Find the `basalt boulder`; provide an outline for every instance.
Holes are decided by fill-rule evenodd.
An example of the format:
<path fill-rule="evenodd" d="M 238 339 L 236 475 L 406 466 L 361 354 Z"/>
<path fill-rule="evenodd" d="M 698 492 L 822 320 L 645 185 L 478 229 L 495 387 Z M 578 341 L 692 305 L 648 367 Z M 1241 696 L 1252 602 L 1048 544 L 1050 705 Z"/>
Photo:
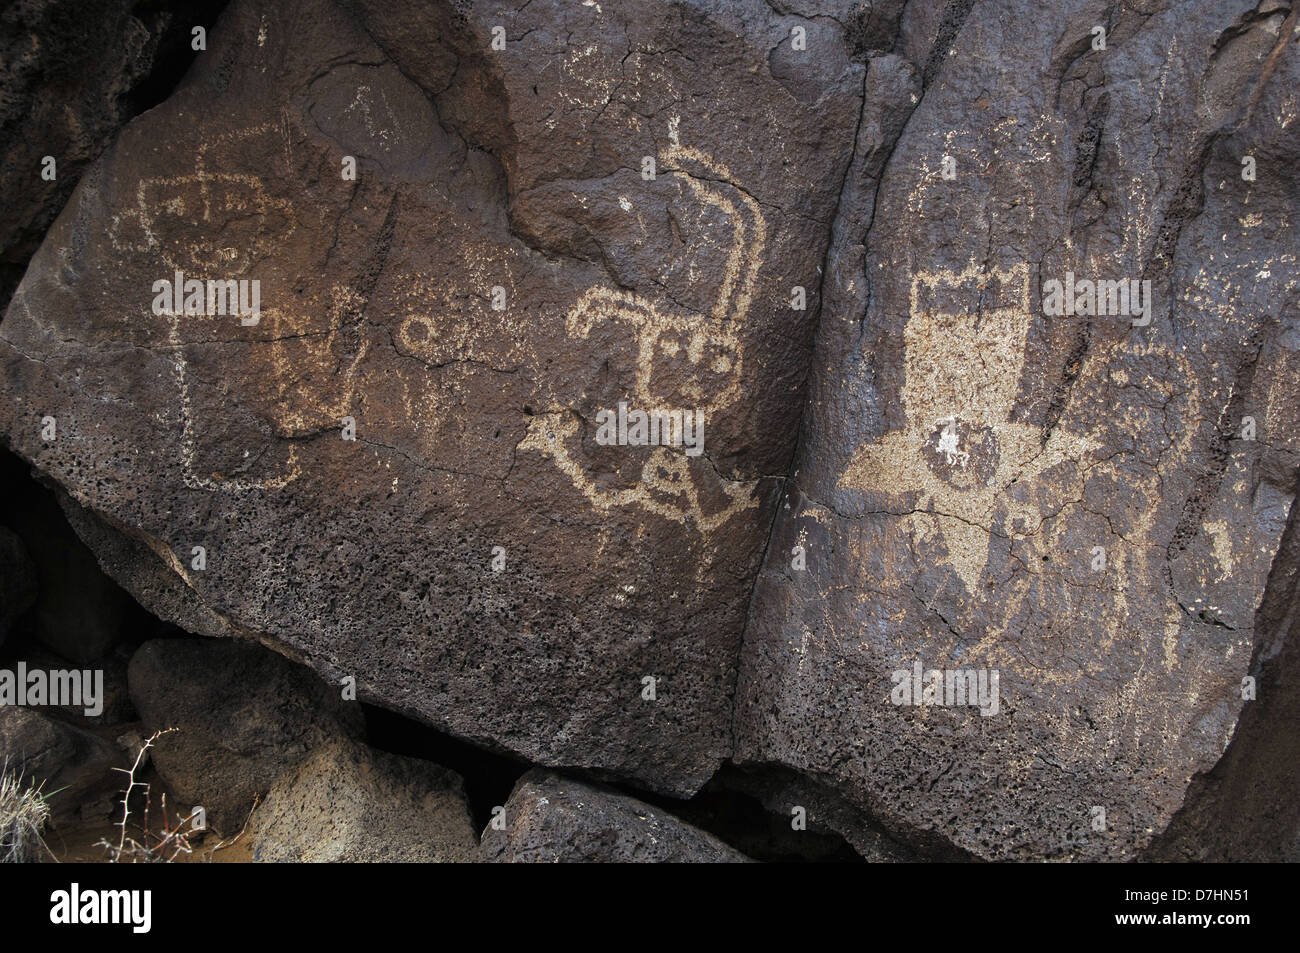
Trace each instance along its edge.
<path fill-rule="evenodd" d="M 28 263 L 80 177 L 126 121 L 161 98 L 183 70 L 194 49 L 193 27 L 209 26 L 225 0 L 173 3 L 163 0 L 143 4 L 133 0 L 102 0 L 91 5 L 80 0 L 17 0 L 0 11 L 0 179 L 0 194 L 5 195 L 5 215 L 0 221 L 0 310 L 6 306 Z"/>
<path fill-rule="evenodd" d="M 328 743 L 364 733 L 364 719 L 356 703 L 343 701 L 341 688 L 323 683 L 312 672 L 258 645 L 236 639 L 160 639 L 144 643 L 131 659 L 127 674 L 131 695 L 147 733 L 161 732 L 149 753 L 160 775 L 182 803 L 204 806 L 212 828 L 230 836 L 241 830 L 255 804 L 277 778 Z"/>
<path fill-rule="evenodd" d="M 1256 622 L 1271 578 L 1284 585 L 1290 569 L 1275 557 L 1293 511 L 1300 447 L 1300 270 L 1296 256 L 1300 158 L 1295 92 L 1300 75 L 1294 17 L 1277 3 L 1157 3 L 1142 11 L 1095 2 L 1044 4 L 1001 1 L 953 5 L 929 57 L 872 59 L 867 110 L 828 261 L 824 308 L 799 454 L 758 584 L 737 696 L 737 760 L 785 766 L 845 798 L 906 844 L 990 859 L 1130 859 L 1141 855 L 1183 805 L 1194 780 L 1219 762 L 1286 629 Z M 905 16 L 903 51 L 923 23 Z"/>
<path fill-rule="evenodd" d="M 0 705 L 0 763 L 6 771 L 39 788 L 48 803 L 56 824 L 72 824 L 81 817 L 83 808 L 90 806 L 97 810 L 111 797 L 126 787 L 126 776 L 123 772 L 131 766 L 131 755 L 104 737 L 61 721 L 35 708 Z"/>
<path fill-rule="evenodd" d="M 338 680 L 355 677 L 360 697 L 538 763 L 592 767 L 677 795 L 694 792 L 730 752 L 732 699 L 748 596 L 766 543 L 777 488 L 790 460 L 818 307 L 819 274 L 860 108 L 864 69 L 838 23 L 780 15 L 761 2 L 669 6 L 412 4 L 240 1 L 228 7 L 183 83 L 166 102 L 135 119 L 84 177 L 29 269 L 0 328 L 0 431 L 123 544 L 86 534 L 118 580 L 147 588 L 157 612 L 199 619 L 204 631 L 251 634 Z M 597 415 L 619 407 L 703 418 L 702 444 L 642 433 L 612 446 L 598 440 Z M 794 23 L 810 28 L 813 51 L 788 51 Z M 56 439 L 41 438 L 44 418 L 57 420 Z"/>
<path fill-rule="evenodd" d="M 235 0 L 174 95 L 131 122 L 85 175 L 32 261 L 0 326 L 0 434 L 65 495 L 64 510 L 110 574 L 166 619 L 205 635 L 250 638 L 315 669 L 332 688 L 354 678 L 360 698 L 543 766 L 581 768 L 672 795 L 693 794 L 729 759 L 768 808 L 841 833 L 871 859 L 1132 859 L 1159 848 L 1180 856 L 1254 779 L 1267 728 L 1284 736 L 1295 705 L 1255 706 L 1260 692 L 1286 692 L 1294 547 L 1300 435 L 1298 13 L 1273 0 L 872 3 L 523 4 Z M 1258 790 L 1294 788 L 1295 768 Z"/>
<path fill-rule="evenodd" d="M 482 853 L 485 861 L 507 863 L 614 862 L 660 863 L 665 862 L 744 863 L 749 858 L 710 835 L 659 809 L 636 799 L 602 787 L 565 778 L 548 771 L 533 770 L 520 779 L 498 818 L 483 832 Z"/>
<path fill-rule="evenodd" d="M 342 739 L 320 748 L 275 783 L 249 823 L 255 862 L 400 862 L 433 863 L 471 862 L 477 859 L 478 846 L 460 776 L 430 762 L 393 755 Z"/>

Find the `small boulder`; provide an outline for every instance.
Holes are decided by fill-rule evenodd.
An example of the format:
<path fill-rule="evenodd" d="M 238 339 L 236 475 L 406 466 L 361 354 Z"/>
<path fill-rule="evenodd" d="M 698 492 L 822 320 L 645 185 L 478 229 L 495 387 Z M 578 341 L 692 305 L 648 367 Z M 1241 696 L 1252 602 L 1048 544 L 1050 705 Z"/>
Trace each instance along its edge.
<path fill-rule="evenodd" d="M 478 859 L 476 838 L 460 775 L 429 762 L 393 755 L 341 738 L 315 750 L 310 757 L 278 780 L 252 818 L 253 860 L 260 862 L 470 862 Z"/>
<path fill-rule="evenodd" d="M 134 704 L 149 732 L 177 728 L 159 737 L 151 753 L 158 771 L 180 801 L 205 807 L 210 826 L 227 835 L 241 829 L 256 801 L 281 774 L 298 764 L 319 746 L 345 735 L 359 735 L 364 729 L 364 718 L 357 704 L 343 702 L 339 691 L 310 672 L 256 643 L 224 639 L 186 638 L 147 641 L 132 657 L 128 670 L 128 683 Z"/>
<path fill-rule="evenodd" d="M 488 862 L 747 862 L 749 858 L 710 835 L 649 804 L 596 785 L 579 782 L 542 770 L 531 770 L 520 779 L 505 807 L 505 828 L 497 831 L 490 823 L 482 838 L 482 857 Z"/>
<path fill-rule="evenodd" d="M 62 722 L 30 708 L 7 706 L 0 708 L 0 765 L 41 788 L 49 803 L 55 823 L 72 822 L 80 817 L 83 805 L 101 803 L 125 787 L 126 777 L 120 770 L 131 767 L 126 753 L 108 741 L 90 732 Z"/>

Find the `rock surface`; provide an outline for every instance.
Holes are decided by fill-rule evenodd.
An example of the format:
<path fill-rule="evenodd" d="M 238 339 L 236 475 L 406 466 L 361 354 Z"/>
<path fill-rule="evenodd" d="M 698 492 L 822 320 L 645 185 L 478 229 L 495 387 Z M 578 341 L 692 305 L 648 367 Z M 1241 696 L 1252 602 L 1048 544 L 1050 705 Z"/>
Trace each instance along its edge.
<path fill-rule="evenodd" d="M 277 780 L 250 822 L 254 862 L 400 862 L 433 863 L 470 862 L 476 859 L 478 847 L 460 776 L 429 762 L 392 755 L 346 740 L 337 740 L 315 750 L 303 763 Z"/>
<path fill-rule="evenodd" d="M 235 640 L 195 639 L 168 639 L 148 641 L 133 655 L 127 672 L 131 695 L 148 733 L 174 728 L 179 730 L 159 737 L 150 753 L 159 773 L 183 803 L 205 807 L 210 826 L 228 836 L 241 830 L 255 802 L 279 776 L 325 744 L 363 731 L 362 715 L 355 704 L 341 701 L 339 689 L 318 680 L 310 672 L 257 645 Z"/>
<path fill-rule="evenodd" d="M 125 789 L 125 776 L 118 770 L 131 767 L 126 753 L 110 742 L 88 731 L 67 724 L 31 708 L 0 706 L 0 763 L 32 783 L 39 785 L 46 796 L 56 823 L 71 821 L 80 817 L 82 807 L 88 803 L 101 804 L 109 794 Z"/>
<path fill-rule="evenodd" d="M 506 50 L 488 50 L 496 11 L 357 4 L 358 21 L 321 0 L 231 5 L 180 90 L 129 125 L 80 186 L 32 265 L 0 329 L 5 385 L 0 426 L 77 500 L 153 554 L 104 558 L 123 583 L 156 571 L 158 560 L 231 629 L 271 640 L 333 678 L 355 675 L 364 697 L 538 762 L 595 766 L 682 795 L 705 782 L 730 749 L 730 703 L 748 594 L 767 535 L 776 480 L 790 458 L 816 309 L 818 274 L 856 120 L 864 70 L 833 35 L 808 75 L 753 69 L 790 28 L 764 4 L 642 11 L 635 17 L 545 4 L 504 15 Z M 704 412 L 704 454 L 595 445 L 594 414 L 623 402 Z M 153 282 L 176 272 L 260 281 L 260 321 L 152 314 Z M 809 288 L 806 310 L 790 309 L 792 285 Z M 39 421 L 60 420 L 57 440 L 40 440 Z M 640 700 L 645 677 L 657 679 L 657 702 Z M 356 419 L 356 441 L 340 440 L 343 417 Z M 357 181 L 342 178 L 344 155 L 357 158 Z M 207 551 L 206 571 L 190 568 L 195 545 Z M 641 178 L 644 156 L 657 160 L 653 182 Z M 494 547 L 504 548 L 505 570 L 493 573 Z M 505 310 L 492 309 L 493 288 L 504 288 Z"/>
<path fill-rule="evenodd" d="M 179 4 L 130 0 L 17 0 L 0 12 L 0 192 L 6 197 L 5 215 L 0 221 L 0 310 L 7 304 L 29 260 L 83 172 L 130 117 L 150 105 L 166 84 L 166 74 L 182 68 L 191 44 L 191 27 L 195 23 L 209 24 L 223 3 L 209 0 Z M 46 157 L 55 159 L 50 176 Z"/>
<path fill-rule="evenodd" d="M 1300 445 L 1300 267 L 1295 256 L 1300 147 L 1292 121 L 1300 62 L 1289 33 L 1277 58 L 1284 11 L 1257 15 L 1251 2 L 1157 5 L 1150 16 L 1096 3 L 1033 5 L 1006 0 L 974 5 L 919 71 L 888 56 L 871 62 L 868 108 L 828 262 L 826 300 L 798 459 L 757 590 L 737 698 L 737 760 L 786 765 L 845 796 L 906 842 L 934 833 L 970 855 L 992 859 L 1122 859 L 1137 856 L 1182 805 L 1192 779 L 1217 763 L 1238 724 L 1264 590 L 1294 501 Z M 894 704 L 892 672 L 922 669 L 1000 673 L 1000 710 Z M 1150 315 L 1049 314 L 1049 281 L 1077 278 L 1151 281 Z M 1106 50 L 1091 49 L 1092 24 L 1107 23 Z M 795 546 L 805 550 L 807 570 L 791 568 Z M 1244 155 L 1264 170 L 1243 181 Z"/>
<path fill-rule="evenodd" d="M 748 858 L 711 835 L 641 801 L 595 785 L 564 778 L 549 771 L 533 770 L 522 777 L 504 807 L 504 830 L 489 824 L 482 837 L 482 859 L 491 862 L 530 863 L 580 862 L 689 862 L 722 863 L 747 862 Z"/>
<path fill-rule="evenodd" d="M 1226 809 L 1213 792 L 1251 786 L 1264 751 L 1243 678 L 1285 693 L 1294 556 L 1277 555 L 1295 515 L 1300 439 L 1300 164 L 1297 17 L 1280 4 L 1242 0 L 923 3 L 524 4 L 234 0 L 176 93 L 132 122 L 87 173 L 35 256 L 0 326 L 0 434 L 65 493 L 64 511 L 110 573 L 153 611 L 197 633 L 255 638 L 337 682 L 353 675 L 363 699 L 540 765 L 583 768 L 674 796 L 694 793 L 730 759 L 778 814 L 799 803 L 871 858 L 1130 859 L 1154 849 L 1182 853 Z M 221 742 L 234 702 L 195 664 L 195 702 L 168 693 L 166 668 L 154 664 L 135 699 L 149 722 L 178 711 L 198 727 L 187 772 L 229 742 L 241 809 L 287 765 L 253 756 L 257 719 Z M 620 404 L 703 412 L 704 452 L 598 442 L 597 415 Z M 258 317 L 158 313 L 154 283 L 175 275 L 260 282 Z M 1075 281 L 1137 282 L 1125 313 L 1055 312 L 1051 288 Z M 914 669 L 971 674 L 986 703 L 900 696 Z M 282 741 L 304 754 L 306 723 L 299 711 Z M 1264 711 L 1282 731 L 1295 708 L 1274 699 Z"/>

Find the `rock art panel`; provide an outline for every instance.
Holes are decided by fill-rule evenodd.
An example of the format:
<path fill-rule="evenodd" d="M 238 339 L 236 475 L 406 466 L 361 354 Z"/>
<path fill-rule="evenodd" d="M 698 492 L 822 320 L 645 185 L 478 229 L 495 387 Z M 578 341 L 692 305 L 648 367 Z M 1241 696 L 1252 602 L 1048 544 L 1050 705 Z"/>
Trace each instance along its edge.
<path fill-rule="evenodd" d="M 171 619 L 261 641 L 338 683 L 354 677 L 359 697 L 537 763 L 586 767 L 679 795 L 698 789 L 730 751 L 731 702 L 747 597 L 762 554 L 777 486 L 790 457 L 818 308 L 817 277 L 861 99 L 862 70 L 833 26 L 838 51 L 798 97 L 773 75 L 748 68 L 785 28 L 768 6 L 667 8 L 631 18 L 612 8 L 402 5 L 234 2 L 209 34 L 208 49 L 172 96 L 128 125 L 79 186 L 30 267 L 0 328 L 0 424 L 12 446 L 60 486 L 107 569 Z M 703 453 L 677 446 L 597 444 L 595 415 L 622 402 L 703 415 Z M 233 298 L 257 285 L 256 315 L 207 305 L 214 283 Z M 621 81 L 592 86 L 592 77 L 625 60 Z M 804 311 L 789 308 L 793 284 L 811 288 Z M 157 300 L 179 272 L 181 301 Z M 41 439 L 40 420 L 57 419 L 57 440 Z M 506 26 L 504 49 L 490 47 L 496 24 Z M 646 155 L 660 165 L 652 179 L 640 175 Z"/>
<path fill-rule="evenodd" d="M 1237 12 L 1201 3 L 1111 25 L 1105 53 L 1087 45 L 1083 4 L 1048 13 L 1009 2 L 973 8 L 917 94 L 882 77 L 882 118 L 901 107 L 907 122 L 887 157 L 860 141 L 829 259 L 827 297 L 798 462 L 757 589 L 738 691 L 737 760 L 790 767 L 928 855 L 1015 859 L 1126 859 L 1139 856 L 1179 810 L 1195 776 L 1214 767 L 1233 737 L 1266 633 L 1254 627 L 1296 495 L 1295 432 L 1300 406 L 1290 395 L 1295 292 L 1290 170 L 1253 182 L 1242 178 L 1242 155 L 1293 153 L 1289 102 L 1293 57 L 1262 78 L 1278 34 L 1257 22 L 1227 63 L 1213 51 L 1238 33 Z M 1060 288 L 1077 279 L 1080 297 L 1059 309 Z M 1216 78 L 1228 68 L 1240 78 L 1234 90 Z"/>

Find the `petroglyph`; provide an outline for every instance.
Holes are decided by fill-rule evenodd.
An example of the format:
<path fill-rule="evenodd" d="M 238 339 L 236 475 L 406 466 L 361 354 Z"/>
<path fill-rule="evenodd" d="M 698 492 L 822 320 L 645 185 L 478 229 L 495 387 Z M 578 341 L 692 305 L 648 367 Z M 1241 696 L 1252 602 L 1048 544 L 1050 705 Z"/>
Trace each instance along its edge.
<path fill-rule="evenodd" d="M 1085 393 L 1103 393 L 1109 384 L 1148 397 L 1121 411 L 1135 429 L 1154 429 L 1168 440 L 1154 455 L 1128 451 L 1123 436 L 1113 435 L 1104 445 L 1095 434 L 1079 431 L 1079 417 L 1066 413 L 1051 430 L 1014 419 L 1032 317 L 1029 266 L 986 270 L 974 264 L 962 271 L 917 272 L 911 286 L 910 316 L 904 330 L 903 426 L 858 449 L 837 486 L 882 495 L 916 560 L 932 559 L 943 549 L 969 600 L 997 599 L 999 623 L 960 635 L 953 630 L 947 652 L 959 652 L 963 660 L 1015 668 L 1031 665 L 1038 681 L 1069 686 L 1078 674 L 1053 664 L 1049 646 L 1016 644 L 1016 632 L 1045 605 L 1064 606 L 1063 624 L 1069 624 L 1071 607 L 1086 611 L 1101 652 L 1120 670 L 1132 672 L 1110 710 L 1093 710 L 1093 719 L 1139 738 L 1151 727 L 1131 724 L 1129 704 L 1136 693 L 1156 690 L 1167 672 L 1182 669 L 1196 687 L 1216 650 L 1187 637 L 1191 611 L 1177 602 L 1178 583 L 1170 576 L 1169 551 L 1161 536 L 1180 517 L 1182 503 L 1167 496 L 1171 474 L 1160 469 L 1161 459 L 1187 459 L 1221 410 L 1207 407 L 1200 389 L 1184 385 L 1197 377 L 1190 359 L 1175 346 L 1147 341 L 1134 332 L 1097 345 L 1075 386 Z M 1079 550 L 1071 526 L 1088 513 L 1088 483 L 1123 493 L 1130 505 L 1097 522 L 1095 539 L 1107 541 L 1107 568 L 1088 589 L 1077 574 L 1053 568 L 1050 561 Z M 1223 535 L 1225 500 L 1191 530 L 1205 539 L 1212 577 L 1226 576 L 1239 558 Z M 986 577 L 993 549 L 1010 557 L 1010 568 Z M 1158 657 L 1145 657 L 1146 633 L 1160 633 Z M 1247 493 L 1244 462 L 1232 463 L 1238 493 Z M 1247 634 L 1222 649 L 1228 655 L 1250 648 Z M 1276 528 L 1279 534 L 1290 501 L 1278 500 Z M 1061 736 L 1076 730 L 1062 715 Z M 1256 500 L 1251 505 L 1257 513 L 1273 504 Z M 1098 615 L 1098 598 L 1112 607 Z"/>
<path fill-rule="evenodd" d="M 987 547 L 997 506 L 1007 507 L 1006 522 L 1028 536 L 1037 533 L 1042 516 L 1034 504 L 1008 496 L 1005 491 L 1015 481 L 1029 479 L 1067 463 L 1084 460 L 1098 445 L 1089 437 L 1055 429 L 1044 446 L 1041 427 L 1011 420 L 1023 368 L 1031 312 L 1029 266 L 987 270 L 973 265 L 962 271 L 917 272 L 911 285 L 911 316 L 905 327 L 905 375 L 901 398 L 908 425 L 859 450 L 841 478 L 840 487 L 887 490 L 909 512 L 901 518 L 908 532 L 927 536 L 938 533 L 945 541 L 954 569 L 971 593 L 976 592 L 988 560 Z M 1062 466 L 1061 478 L 1079 482 L 1082 470 Z M 971 302 L 989 302 L 972 308 Z"/>
<path fill-rule="evenodd" d="M 384 434 L 379 443 L 401 445 L 409 436 L 421 450 L 431 445 L 445 420 L 456 376 L 501 370 L 499 345 L 489 354 L 478 354 L 480 340 L 513 341 L 521 336 L 506 314 L 493 312 L 444 327 L 443 313 L 475 308 L 476 291 L 502 282 L 513 296 L 509 246 L 487 246 L 449 224 L 448 243 L 461 258 L 458 282 L 389 265 L 383 235 L 356 233 L 340 255 L 377 255 L 378 272 L 332 281 L 302 281 L 281 272 L 306 215 L 323 222 L 341 211 L 305 209 L 270 191 L 260 176 L 243 172 L 214 171 L 286 155 L 288 136 L 281 123 L 268 123 L 205 139 L 196 151 L 193 173 L 141 180 L 134 206 L 110 219 L 109 240 L 118 252 L 156 259 L 160 279 L 179 271 L 199 279 L 260 278 L 265 301 L 257 327 L 244 330 L 201 315 L 164 315 L 164 348 L 173 362 L 181 429 L 180 458 L 186 487 L 236 493 L 282 489 L 303 473 L 295 440 L 339 427 L 343 417 L 362 415 L 367 404 L 388 403 L 404 408 L 408 431 Z M 210 360 L 201 374 L 196 364 L 215 346 L 239 355 L 242 377 L 256 385 L 242 389 L 228 409 L 239 418 L 225 433 L 209 418 L 196 421 L 199 387 L 220 391 Z M 376 292 L 397 307 L 399 316 L 393 327 L 365 315 Z M 376 352 L 391 349 L 407 359 L 377 378 L 372 373 Z M 520 344 L 508 348 L 511 364 L 523 361 Z"/>
<path fill-rule="evenodd" d="M 566 316 L 566 330 L 574 337 L 588 339 L 596 326 L 619 321 L 630 325 L 636 334 L 636 368 L 632 404 L 646 408 L 691 406 L 709 420 L 736 402 L 741 393 L 744 351 L 736 332 L 748 316 L 767 238 L 765 219 L 756 200 L 737 185 L 727 167 L 698 150 L 680 145 L 675 127 L 670 125 L 670 145 L 661 153 L 662 169 L 682 182 L 697 201 L 719 211 L 731 225 L 732 240 L 722 272 L 717 298 L 706 315 L 662 306 L 632 292 L 600 286 L 588 289 Z M 727 503 L 720 511 L 707 512 L 682 450 L 657 447 L 642 468 L 640 485 L 612 491 L 595 486 L 568 444 L 579 432 L 578 421 L 565 413 L 535 417 L 521 448 L 545 452 L 599 510 L 636 504 L 666 518 L 710 532 L 742 510 L 757 505 L 751 494 L 758 481 L 722 481 Z M 689 370 L 675 389 L 659 382 L 669 369 L 680 371 L 686 364 Z M 718 185 L 727 182 L 734 198 Z"/>
<path fill-rule="evenodd" d="M 264 260 L 295 230 L 291 202 L 268 195 L 260 178 L 252 174 L 208 171 L 209 151 L 241 147 L 256 137 L 269 138 L 278 128 L 264 124 L 203 140 L 196 150 L 193 174 L 142 180 L 136 190 L 136 207 L 111 219 L 108 238 L 118 252 L 153 255 L 171 270 L 188 272 L 203 279 L 232 279 L 249 275 L 254 263 Z M 201 472 L 193 411 L 192 381 L 185 347 L 212 337 L 193 335 L 188 329 L 201 327 L 210 334 L 215 323 L 173 313 L 167 315 L 167 346 L 172 355 L 179 396 L 181 463 L 186 487 L 231 492 L 280 489 L 301 473 L 295 448 L 290 446 L 275 475 L 258 478 L 228 478 L 220 474 Z M 284 322 L 282 311 L 271 306 L 261 312 L 277 330 Z M 182 322 L 186 323 L 187 333 L 182 335 Z"/>

